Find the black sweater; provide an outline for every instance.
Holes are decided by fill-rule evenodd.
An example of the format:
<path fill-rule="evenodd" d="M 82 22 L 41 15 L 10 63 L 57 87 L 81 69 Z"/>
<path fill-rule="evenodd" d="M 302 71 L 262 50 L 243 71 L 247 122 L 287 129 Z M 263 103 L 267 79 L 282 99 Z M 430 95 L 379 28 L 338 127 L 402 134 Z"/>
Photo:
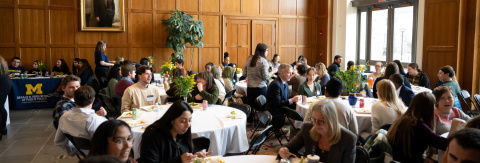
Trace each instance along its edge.
<path fill-rule="evenodd" d="M 181 162 L 181 155 L 185 153 L 192 153 L 192 151 L 188 146 L 188 140 L 185 136 L 179 135 L 177 141 L 173 138 L 167 127 L 162 128 L 157 130 L 150 133 L 144 133 L 142 136 L 142 140 L 140 150 L 140 157 L 138 160 L 139 163 L 151 163 L 155 162 L 164 163 L 176 163 Z"/>

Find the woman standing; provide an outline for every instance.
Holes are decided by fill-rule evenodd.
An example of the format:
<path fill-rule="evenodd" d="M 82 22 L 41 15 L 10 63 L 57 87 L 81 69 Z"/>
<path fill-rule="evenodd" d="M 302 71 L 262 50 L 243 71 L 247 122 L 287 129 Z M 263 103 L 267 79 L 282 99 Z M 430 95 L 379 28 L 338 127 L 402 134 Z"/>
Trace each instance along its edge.
<path fill-rule="evenodd" d="M 319 83 L 321 87 L 321 92 L 324 93 L 326 84 L 330 79 L 330 77 L 327 70 L 325 65 L 321 62 L 315 65 L 315 67 L 317 70 L 317 75 L 318 75 L 316 79 L 315 78 L 315 82 Z"/>
<path fill-rule="evenodd" d="M 273 68 L 269 73 L 269 62 L 266 58 L 268 53 L 268 46 L 260 42 L 256 47 L 254 56 L 249 59 L 246 64 L 242 75 L 248 77 L 247 84 L 247 104 L 251 106 L 256 106 L 255 99 L 260 95 L 266 96 L 268 79 L 278 70 Z M 253 107 L 257 109 L 259 108 Z"/>
<path fill-rule="evenodd" d="M 2 140 L 2 136 L 7 134 L 6 122 L 7 120 L 7 113 L 6 109 L 9 109 L 4 107 L 4 105 L 6 102 L 7 97 L 12 87 L 11 81 L 9 75 L 8 69 L 8 65 L 4 58 L 0 55 L 0 84 L 2 87 L 2 89 L 0 89 L 0 140 Z"/>
<path fill-rule="evenodd" d="M 376 133 L 380 128 L 383 125 L 387 124 L 392 123 L 405 112 L 405 107 L 401 100 L 398 97 L 394 84 L 389 80 L 381 80 L 377 85 L 377 94 L 380 101 L 374 103 L 371 108 L 372 133 Z"/>
<path fill-rule="evenodd" d="M 307 80 L 299 86 L 298 91 L 298 95 L 301 95 L 309 97 L 322 95 L 321 94 L 321 86 L 319 83 L 315 82 L 314 83 L 315 69 L 312 67 L 308 69 L 306 74 L 307 78 Z"/>
<path fill-rule="evenodd" d="M 58 75 L 69 75 L 71 74 L 68 66 L 65 60 L 63 59 L 58 59 L 56 62 L 56 64 L 54 68 L 53 69 L 52 74 L 53 76 Z"/>
<path fill-rule="evenodd" d="M 105 53 L 106 47 L 106 43 L 103 41 L 99 41 L 96 46 L 95 51 L 95 66 L 96 64 L 95 73 L 97 78 L 100 83 L 100 87 L 103 88 L 107 86 L 107 81 L 105 81 L 107 76 L 107 74 L 109 70 L 109 66 L 113 66 L 115 64 L 111 63 L 110 62 L 109 58 Z"/>
<path fill-rule="evenodd" d="M 396 161 L 412 163 L 424 163 L 423 154 L 429 145 L 438 149 L 445 150 L 448 144 L 447 139 L 433 132 L 434 122 L 434 112 L 435 98 L 431 93 L 421 92 L 415 96 L 411 102 L 407 111 L 399 118 L 394 122 L 388 131 L 387 139 L 392 148 L 393 159 Z"/>
<path fill-rule="evenodd" d="M 189 163 L 194 161 L 198 157 L 204 157 L 213 152 L 197 152 L 193 155 L 193 148 L 191 130 L 191 123 L 193 110 L 190 105 L 183 101 L 178 100 L 172 104 L 172 105 L 161 118 L 146 128 L 145 132 L 143 134 L 140 149 L 140 158 L 137 160 L 141 163 L 162 162 Z"/>
<path fill-rule="evenodd" d="M 320 162 L 324 162 L 329 163 L 333 162 L 350 163 L 355 162 L 355 153 L 357 138 L 354 134 L 340 125 L 338 121 L 337 114 L 334 103 L 331 100 L 325 99 L 316 103 L 311 107 L 312 111 L 311 117 L 310 119 L 312 123 L 304 123 L 298 133 L 285 147 L 280 148 L 279 152 L 280 158 L 287 159 L 291 156 L 290 151 L 296 154 L 303 146 L 305 150 L 304 154 L 313 154 L 320 156 Z"/>

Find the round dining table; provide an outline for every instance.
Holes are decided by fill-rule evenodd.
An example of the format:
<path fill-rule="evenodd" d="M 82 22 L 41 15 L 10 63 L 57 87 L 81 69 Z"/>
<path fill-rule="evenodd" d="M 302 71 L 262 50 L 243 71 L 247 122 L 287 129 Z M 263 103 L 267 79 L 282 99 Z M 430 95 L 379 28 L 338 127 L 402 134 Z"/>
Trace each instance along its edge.
<path fill-rule="evenodd" d="M 205 137 L 210 139 L 209 151 L 214 152 L 210 155 L 224 155 L 228 153 L 240 153 L 249 149 L 249 143 L 246 134 L 246 114 L 239 110 L 231 107 L 218 105 L 209 105 L 207 109 L 203 110 L 200 103 L 197 107 L 192 107 L 193 111 L 191 125 L 192 138 Z M 143 132 L 144 132 L 146 127 L 162 117 L 171 105 L 171 104 L 157 106 L 159 109 L 148 111 L 142 111 L 142 108 L 149 108 L 153 106 L 142 107 L 139 112 L 140 117 L 134 120 L 130 117 L 126 117 L 122 116 L 117 119 L 125 121 L 132 127 L 132 134 L 135 139 L 133 146 L 135 156 L 133 157 L 136 159 L 140 157 L 140 144 Z M 234 118 L 232 118 L 232 110 L 236 113 Z"/>
<path fill-rule="evenodd" d="M 357 103 L 356 104 L 352 109 L 356 115 L 358 128 L 359 133 L 365 133 L 369 135 L 370 134 L 372 129 L 371 116 L 371 106 L 372 106 L 374 102 L 378 101 L 378 99 L 374 98 L 358 97 Z M 297 102 L 296 109 L 296 111 L 300 113 L 303 117 L 305 117 L 310 106 L 312 104 L 322 99 L 323 99 L 327 98 L 324 96 L 321 96 L 317 97 L 308 97 L 306 101 L 307 101 L 305 105 L 302 104 L 302 102 Z M 295 127 L 300 128 L 303 123 L 304 122 L 298 121 L 294 123 Z M 360 99 L 363 99 L 365 104 L 363 108 L 360 108 Z M 342 96 L 338 98 L 340 98 L 344 99 L 348 104 L 348 97 L 346 96 Z"/>
<path fill-rule="evenodd" d="M 278 163 L 277 156 L 275 155 L 240 155 L 238 156 L 233 156 L 223 157 L 223 160 L 227 163 L 269 163 Z M 291 158 L 289 159 L 290 163 L 299 163 L 300 161 L 300 159 L 296 158 Z"/>

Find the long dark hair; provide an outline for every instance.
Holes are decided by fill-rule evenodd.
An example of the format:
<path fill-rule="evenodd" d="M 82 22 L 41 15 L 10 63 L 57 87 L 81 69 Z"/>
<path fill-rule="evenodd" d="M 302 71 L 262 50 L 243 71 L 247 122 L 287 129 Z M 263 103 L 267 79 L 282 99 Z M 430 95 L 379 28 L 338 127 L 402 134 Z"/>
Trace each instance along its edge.
<path fill-rule="evenodd" d="M 274 60 L 276 59 L 274 58 L 280 56 L 278 54 L 274 54 L 274 56 L 273 56 L 271 61 L 276 63 Z M 281 61 L 276 61 L 279 62 Z"/>
<path fill-rule="evenodd" d="M 67 74 L 71 74 L 68 66 L 65 60 L 63 59 L 57 59 L 61 61 L 61 65 L 59 69 L 60 71 L 67 75 Z"/>
<path fill-rule="evenodd" d="M 82 68 L 80 68 L 78 74 L 77 72 L 77 76 L 82 76 L 80 75 L 84 72 L 82 71 L 88 71 L 89 75 L 93 75 L 93 71 L 88 61 L 89 60 L 84 59 L 80 59 L 82 60 L 78 61 L 82 63 Z"/>
<path fill-rule="evenodd" d="M 77 66 L 76 68 L 74 63 L 76 60 L 77 64 L 80 60 L 80 58 L 74 58 L 74 59 L 72 63 L 72 73 L 75 75 L 78 73 L 79 69 Z"/>
<path fill-rule="evenodd" d="M 205 89 L 206 90 L 208 91 L 206 92 L 210 92 L 213 87 L 215 84 L 214 80 L 213 75 L 211 72 L 207 71 L 203 71 L 198 74 L 197 79 L 200 78 L 204 79 L 206 81 L 207 85 Z"/>
<path fill-rule="evenodd" d="M 400 71 L 403 72 L 404 72 L 404 68 L 402 64 L 399 60 L 393 60 L 393 62 L 397 64 L 399 71 L 400 73 Z"/>
<path fill-rule="evenodd" d="M 110 121 L 103 122 L 96 130 L 91 140 L 90 144 L 90 149 L 88 155 L 88 157 L 92 156 L 101 155 L 107 155 L 108 153 L 108 140 L 110 137 L 113 141 L 117 131 L 120 126 L 126 126 L 130 132 L 132 134 L 131 129 L 129 125 L 125 122 L 120 120 L 108 120 Z"/>
<path fill-rule="evenodd" d="M 121 75 L 119 73 L 120 69 L 122 65 L 120 64 L 115 64 L 110 70 L 107 75 L 107 81 L 111 81 L 109 80 L 113 78 L 116 79 L 117 81 L 121 79 Z"/>
<path fill-rule="evenodd" d="M 266 44 L 260 43 L 258 44 L 257 44 L 254 56 L 252 58 L 250 63 L 250 67 L 254 67 L 256 66 L 256 62 L 260 59 L 260 57 L 266 58 L 265 53 L 267 51 L 268 47 Z"/>
<path fill-rule="evenodd" d="M 414 97 L 411 102 L 406 112 L 394 122 L 388 131 L 387 138 L 390 144 L 401 144 L 402 149 L 404 156 L 412 157 L 411 150 L 412 144 L 411 136 L 415 134 L 412 126 L 422 121 L 431 129 L 434 130 L 434 113 L 435 97 L 431 93 L 425 92 L 421 92 Z"/>
<path fill-rule="evenodd" d="M 99 42 L 98 40 L 95 50 L 95 52 L 104 52 L 103 46 L 106 44 L 104 41 L 100 40 Z"/>
<path fill-rule="evenodd" d="M 388 63 L 390 64 L 386 65 L 385 73 L 383 78 L 385 79 L 389 79 L 390 76 L 394 74 L 399 74 L 399 70 L 397 64 L 395 63 Z"/>
<path fill-rule="evenodd" d="M 145 140 L 145 136 L 158 130 L 160 130 L 165 127 L 169 129 L 173 127 L 171 122 L 182 115 L 184 111 L 190 111 L 188 112 L 193 113 L 191 106 L 187 103 L 183 101 L 179 100 L 176 100 L 170 107 L 162 117 L 146 128 L 145 132 L 142 136 L 142 142 L 139 144 L 143 145 L 143 140 Z M 188 142 L 188 147 L 190 152 L 194 151 L 193 150 L 191 131 L 191 127 L 189 127 L 186 133 L 182 135 L 177 135 L 180 137 L 186 138 Z"/>

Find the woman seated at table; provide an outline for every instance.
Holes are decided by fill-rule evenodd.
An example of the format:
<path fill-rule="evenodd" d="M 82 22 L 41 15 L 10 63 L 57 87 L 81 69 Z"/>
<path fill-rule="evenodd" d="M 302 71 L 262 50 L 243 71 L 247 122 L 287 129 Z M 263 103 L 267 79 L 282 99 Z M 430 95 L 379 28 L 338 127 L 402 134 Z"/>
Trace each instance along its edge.
<path fill-rule="evenodd" d="M 131 151 L 133 144 L 133 138 L 130 126 L 126 122 L 119 120 L 110 120 L 103 123 L 98 127 L 93 136 L 90 142 L 90 149 L 88 155 L 88 157 L 96 156 L 101 155 L 111 155 L 118 158 L 124 162 L 130 163 L 134 163 L 138 162 L 134 160 Z"/>
<path fill-rule="evenodd" d="M 388 129 L 387 139 L 392 148 L 393 159 L 396 161 L 412 163 L 419 162 L 424 162 L 422 157 L 424 152 L 429 145 L 438 149 L 445 150 L 447 146 L 447 139 L 440 136 L 433 132 L 432 129 L 434 126 L 434 112 L 435 98 L 431 93 L 421 92 L 414 97 L 405 113 L 393 123 L 389 130 Z"/>
<path fill-rule="evenodd" d="M 210 104 L 214 104 L 218 101 L 219 91 L 216 85 L 215 84 L 212 73 L 208 71 L 205 71 L 198 74 L 197 79 L 197 83 L 196 85 L 191 93 L 192 96 L 187 100 L 190 102 L 194 102 L 201 103 L 204 101 L 202 100 L 207 100 L 209 105 Z"/>
<path fill-rule="evenodd" d="M 316 79 L 315 78 L 315 82 L 317 82 L 320 84 L 322 91 L 320 92 L 324 93 L 326 84 L 330 79 L 330 77 L 327 70 L 325 65 L 321 62 L 315 65 L 315 67 L 317 70 L 317 75 L 318 75 Z"/>
<path fill-rule="evenodd" d="M 76 58 L 73 60 L 72 69 L 72 73 L 73 75 L 77 75 L 77 74 L 79 70 L 78 64 L 80 60 L 80 58 Z"/>
<path fill-rule="evenodd" d="M 78 71 L 77 76 L 81 78 L 81 85 L 85 85 L 90 76 L 94 75 L 93 71 L 88 61 L 89 60 L 83 59 L 82 58 L 79 62 L 79 73 Z"/>
<path fill-rule="evenodd" d="M 225 88 L 225 84 L 223 80 L 221 75 L 222 73 L 222 68 L 220 66 L 216 65 L 215 65 L 211 68 L 211 72 L 213 76 L 215 85 L 216 85 L 219 91 L 219 97 L 218 95 L 219 100 L 223 101 L 225 98 L 226 92 Z"/>
<path fill-rule="evenodd" d="M 141 163 L 160 162 L 191 163 L 198 157 L 205 157 L 212 152 L 197 152 L 193 154 L 193 150 L 191 130 L 191 123 L 193 110 L 190 105 L 182 101 L 175 101 L 162 117 L 146 128 L 145 132 L 143 133 L 140 145 L 140 158 L 137 160 Z"/>
<path fill-rule="evenodd" d="M 321 86 L 319 83 L 315 82 L 314 83 L 315 73 L 315 68 L 312 67 L 308 69 L 306 74 L 307 78 L 307 80 L 299 86 L 297 95 L 301 95 L 309 97 L 322 95 L 321 94 Z"/>
<path fill-rule="evenodd" d="M 434 94 L 436 99 L 435 110 L 435 120 L 436 128 L 435 126 L 436 133 L 440 135 L 448 131 L 449 133 L 453 117 L 454 118 L 459 118 L 467 121 L 471 118 L 458 108 L 454 107 L 454 103 L 455 99 L 453 93 L 448 87 L 444 86 L 441 86 L 436 88 Z"/>
<path fill-rule="evenodd" d="M 177 68 L 173 70 L 172 75 L 172 83 L 168 84 L 168 79 L 164 77 L 163 84 L 164 82 L 164 87 L 166 91 L 166 93 L 169 97 L 173 97 L 173 101 L 182 100 L 182 97 L 177 95 L 175 95 L 176 89 L 177 91 L 177 85 L 176 87 L 175 81 L 174 79 L 179 77 L 182 76 L 186 76 L 184 72 L 185 71 L 180 68 Z"/>
<path fill-rule="evenodd" d="M 32 66 L 33 68 L 27 72 L 29 73 L 27 74 L 35 74 L 37 72 L 39 75 L 40 73 L 40 69 L 38 67 L 40 66 L 38 65 L 40 61 L 38 60 L 36 61 L 34 61 Z"/>
<path fill-rule="evenodd" d="M 63 59 L 58 59 L 56 62 L 56 64 L 54 68 L 53 69 L 52 74 L 53 76 L 58 75 L 69 75 L 71 74 L 68 66 L 65 60 Z"/>
<path fill-rule="evenodd" d="M 305 147 L 305 154 L 309 154 L 314 153 L 319 156 L 321 162 L 335 162 L 350 163 L 354 162 L 357 138 L 352 132 L 342 127 L 338 122 L 335 106 L 331 100 L 322 100 L 312 105 L 312 115 L 311 119 L 312 123 L 304 123 L 296 136 L 284 147 L 280 148 L 279 153 L 280 157 L 287 160 L 291 155 L 290 151 L 296 154 L 303 147 Z"/>
<path fill-rule="evenodd" d="M 441 87 L 442 86 L 449 86 L 455 98 L 455 101 L 454 106 L 460 109 L 462 109 L 459 99 L 457 95 L 459 94 L 461 90 L 458 83 L 454 80 L 453 79 L 455 76 L 455 72 L 452 67 L 448 66 L 441 67 L 438 73 L 437 76 L 442 83 Z"/>
<path fill-rule="evenodd" d="M 222 77 L 225 84 L 225 91 L 228 92 L 232 91 L 234 88 L 234 86 L 232 80 L 234 76 L 234 72 L 235 73 L 233 68 L 229 66 L 225 67 L 222 73 Z"/>
<path fill-rule="evenodd" d="M 392 123 L 405 112 L 405 107 L 401 100 L 398 98 L 394 84 L 389 80 L 382 80 L 377 83 L 377 93 L 379 100 L 372 105 L 371 110 L 372 133 L 376 133 L 380 128 L 383 125 Z"/>
<path fill-rule="evenodd" d="M 115 86 L 121 78 L 122 77 L 121 74 L 120 70 L 122 65 L 118 64 L 115 64 L 110 70 L 107 75 L 107 81 L 109 81 L 108 84 L 106 93 L 107 97 L 112 98 L 112 100 L 115 95 L 115 91 L 114 93 Z"/>
<path fill-rule="evenodd" d="M 373 85 L 373 97 L 378 99 L 377 92 L 376 84 L 380 81 L 384 79 L 389 79 L 390 76 L 394 74 L 399 74 L 399 69 L 397 65 L 397 64 L 392 62 L 392 63 L 387 64 L 385 70 L 384 76 L 376 79 Z M 403 85 L 408 87 L 411 88 L 410 82 L 405 78 L 407 77 L 403 76 L 404 77 L 404 81 Z"/>
<path fill-rule="evenodd" d="M 294 97 L 292 96 L 298 95 L 299 86 L 307 80 L 306 74 L 307 70 L 307 68 L 304 64 L 300 65 L 296 68 L 297 72 L 297 75 L 292 75 L 291 79 L 287 82 L 289 84 L 287 85 L 292 85 L 292 90 L 289 96 Z"/>
<path fill-rule="evenodd" d="M 232 80 L 233 85 L 235 85 L 237 81 L 238 77 L 237 76 L 237 67 L 235 63 L 229 63 L 228 67 L 229 66 L 232 67 L 234 71 L 234 74 Z"/>

